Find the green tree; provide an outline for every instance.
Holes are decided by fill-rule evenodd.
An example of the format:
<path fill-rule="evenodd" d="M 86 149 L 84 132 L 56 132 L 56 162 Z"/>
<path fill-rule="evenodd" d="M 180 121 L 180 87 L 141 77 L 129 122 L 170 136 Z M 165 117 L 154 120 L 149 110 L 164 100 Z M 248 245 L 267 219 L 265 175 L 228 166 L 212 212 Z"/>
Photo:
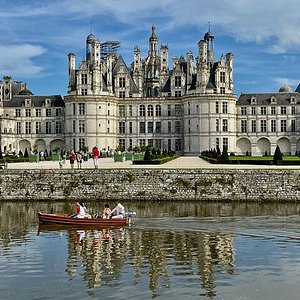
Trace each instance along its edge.
<path fill-rule="evenodd" d="M 277 144 L 277 146 L 274 153 L 273 158 L 273 162 L 276 164 L 278 164 L 279 161 L 282 161 L 283 157 L 282 153 L 279 146 Z"/>
<path fill-rule="evenodd" d="M 221 155 L 221 160 L 224 161 L 228 161 L 229 159 L 227 146 L 224 146 L 223 149 L 223 151 Z"/>
<path fill-rule="evenodd" d="M 146 147 L 145 155 L 144 156 L 144 160 L 146 161 L 150 161 L 151 160 L 151 156 L 150 149 L 149 147 Z"/>

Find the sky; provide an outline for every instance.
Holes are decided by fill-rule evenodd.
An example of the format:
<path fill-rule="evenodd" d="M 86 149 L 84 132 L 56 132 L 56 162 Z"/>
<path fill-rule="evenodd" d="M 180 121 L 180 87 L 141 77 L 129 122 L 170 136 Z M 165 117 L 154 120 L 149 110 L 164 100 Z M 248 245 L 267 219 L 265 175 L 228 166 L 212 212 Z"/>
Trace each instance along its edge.
<path fill-rule="evenodd" d="M 209 26 L 215 37 L 215 59 L 219 60 L 222 55 L 231 52 L 234 57 L 233 79 L 235 92 L 238 96 L 242 93 L 258 93 L 277 92 L 281 86 L 288 84 L 294 91 L 300 81 L 300 20 L 298 10 L 299 0 L 164 0 L 81 0 L 0 0 L 0 80 L 5 76 L 11 76 L 13 80 L 26 82 L 28 88 L 36 95 L 67 95 L 68 73 L 68 53 L 73 52 L 76 56 L 76 69 L 84 56 L 86 37 L 92 32 L 100 42 L 115 40 L 122 42 L 118 52 L 129 66 L 133 60 L 133 50 L 135 45 L 140 46 L 142 58 L 146 58 L 148 53 L 148 41 L 151 34 L 151 26 L 155 25 L 159 44 L 169 45 L 169 66 L 172 66 L 172 56 L 185 56 L 191 50 L 195 58 L 198 54 L 197 44 L 208 30 Z"/>

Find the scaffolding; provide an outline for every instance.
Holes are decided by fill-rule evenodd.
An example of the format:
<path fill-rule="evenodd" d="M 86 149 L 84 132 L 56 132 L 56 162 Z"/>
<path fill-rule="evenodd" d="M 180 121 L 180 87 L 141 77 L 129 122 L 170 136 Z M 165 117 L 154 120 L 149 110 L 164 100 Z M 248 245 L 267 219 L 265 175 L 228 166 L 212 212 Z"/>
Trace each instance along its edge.
<path fill-rule="evenodd" d="M 120 47 L 120 44 L 122 44 L 118 41 L 108 41 L 101 43 L 100 50 L 101 59 L 104 59 L 107 55 L 111 54 L 115 54 L 115 56 L 117 52 Z"/>

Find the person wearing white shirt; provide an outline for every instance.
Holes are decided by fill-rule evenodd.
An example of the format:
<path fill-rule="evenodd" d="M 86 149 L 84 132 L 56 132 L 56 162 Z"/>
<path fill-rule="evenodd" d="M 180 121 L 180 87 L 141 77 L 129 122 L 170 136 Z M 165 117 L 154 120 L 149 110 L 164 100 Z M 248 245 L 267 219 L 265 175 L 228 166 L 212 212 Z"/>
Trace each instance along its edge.
<path fill-rule="evenodd" d="M 117 204 L 113 210 L 112 208 L 112 218 L 120 218 L 120 219 L 125 217 L 125 209 L 123 205 L 118 201 L 116 202 Z"/>

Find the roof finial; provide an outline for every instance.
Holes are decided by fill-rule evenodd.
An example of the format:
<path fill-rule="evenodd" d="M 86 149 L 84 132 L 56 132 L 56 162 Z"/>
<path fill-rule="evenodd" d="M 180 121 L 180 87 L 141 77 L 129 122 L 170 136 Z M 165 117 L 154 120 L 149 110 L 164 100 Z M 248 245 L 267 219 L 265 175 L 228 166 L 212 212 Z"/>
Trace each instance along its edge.
<path fill-rule="evenodd" d="M 210 20 L 208 23 L 209 25 L 208 32 L 210 32 Z"/>

